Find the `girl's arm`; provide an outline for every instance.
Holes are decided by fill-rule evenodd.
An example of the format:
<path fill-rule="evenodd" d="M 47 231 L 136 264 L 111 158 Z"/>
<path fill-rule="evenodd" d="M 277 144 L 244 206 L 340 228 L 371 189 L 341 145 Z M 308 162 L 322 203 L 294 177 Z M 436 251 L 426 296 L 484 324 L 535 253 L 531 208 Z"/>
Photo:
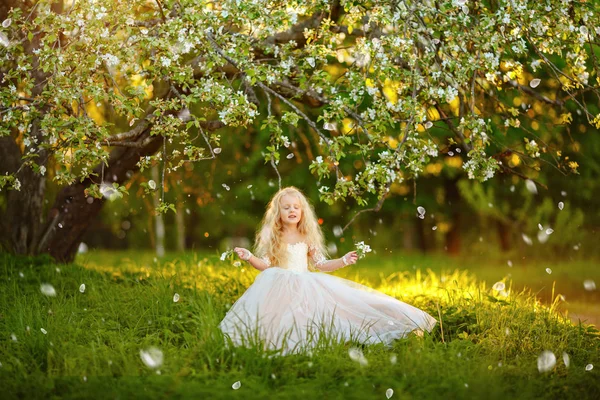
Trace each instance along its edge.
<path fill-rule="evenodd" d="M 250 251 L 244 248 L 236 247 L 235 246 L 234 251 L 238 254 L 239 258 L 250 263 L 253 267 L 260 271 L 263 271 L 269 267 L 270 263 L 265 262 L 265 260 L 257 257 L 253 255 Z"/>
<path fill-rule="evenodd" d="M 352 251 L 347 253 L 342 257 L 337 259 L 327 260 L 324 255 L 320 253 L 317 249 L 313 248 L 309 251 L 309 256 L 311 256 L 315 266 L 319 270 L 325 272 L 331 272 L 336 270 L 347 266 L 356 263 L 358 258 L 356 251 Z"/>

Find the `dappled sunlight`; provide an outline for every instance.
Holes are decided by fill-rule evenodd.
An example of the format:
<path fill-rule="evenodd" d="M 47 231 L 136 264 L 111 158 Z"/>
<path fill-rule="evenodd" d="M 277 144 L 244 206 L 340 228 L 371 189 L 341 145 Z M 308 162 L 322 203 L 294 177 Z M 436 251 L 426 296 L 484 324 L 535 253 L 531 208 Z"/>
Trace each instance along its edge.
<path fill-rule="evenodd" d="M 550 304 L 543 304 L 529 289 L 513 290 L 511 281 L 507 278 L 493 284 L 480 280 L 472 271 L 456 269 L 452 271 L 435 272 L 428 268 L 426 270 L 398 271 L 389 274 L 379 273 L 379 278 L 363 276 L 360 271 L 340 270 L 331 274 L 359 283 L 427 311 L 437 319 L 442 318 L 442 323 L 446 314 L 455 314 L 462 309 L 470 308 L 476 312 L 483 311 L 486 307 L 479 307 L 484 303 L 502 313 L 501 307 L 513 304 L 551 317 L 560 323 L 571 324 L 566 317 L 564 295 L 553 292 Z M 237 261 L 220 261 L 216 255 L 203 257 L 195 254 L 171 260 L 160 260 L 148 253 L 135 257 L 112 257 L 103 255 L 89 258 L 81 263 L 88 269 L 104 273 L 116 281 L 130 279 L 140 282 L 152 278 L 166 279 L 186 288 L 202 290 L 220 299 L 229 307 L 253 283 L 260 271 L 254 269 Z"/>

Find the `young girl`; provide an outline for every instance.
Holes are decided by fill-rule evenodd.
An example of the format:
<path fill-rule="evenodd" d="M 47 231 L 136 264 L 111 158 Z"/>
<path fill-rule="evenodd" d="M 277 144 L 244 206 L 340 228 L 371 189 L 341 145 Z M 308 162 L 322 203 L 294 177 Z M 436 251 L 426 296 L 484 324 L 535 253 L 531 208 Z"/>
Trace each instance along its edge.
<path fill-rule="evenodd" d="M 383 343 L 389 346 L 395 338 L 402 338 L 414 330 L 418 334 L 431 330 L 437 321 L 424 311 L 361 284 L 334 276 L 309 270 L 309 264 L 318 271 L 329 272 L 357 263 L 357 253 L 352 251 L 337 259 L 327 260 L 324 238 L 313 209 L 303 194 L 296 187 L 287 187 L 278 191 L 271 200 L 256 237 L 255 254 L 244 248 L 234 248 L 238 256 L 262 272 L 256 278 L 254 282 L 229 310 L 219 326 L 226 337 L 235 345 L 245 345 L 262 342 L 265 349 L 279 350 L 285 355 L 313 348 L 321 335 L 342 340 L 357 340 L 363 343 Z"/>

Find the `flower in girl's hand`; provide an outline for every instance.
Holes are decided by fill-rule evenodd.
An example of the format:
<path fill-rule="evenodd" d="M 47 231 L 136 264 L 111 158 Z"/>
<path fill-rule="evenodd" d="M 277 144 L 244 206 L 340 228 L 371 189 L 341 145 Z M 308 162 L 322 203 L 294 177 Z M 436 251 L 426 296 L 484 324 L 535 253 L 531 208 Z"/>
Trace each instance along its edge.
<path fill-rule="evenodd" d="M 224 261 L 228 258 L 232 257 L 234 253 L 234 250 L 230 249 L 222 253 L 220 259 L 222 261 Z"/>
<path fill-rule="evenodd" d="M 364 241 L 360 241 L 362 242 L 355 243 L 356 249 L 357 254 L 359 259 L 361 259 L 365 257 L 367 252 L 368 253 L 372 251 L 369 245 L 365 244 Z"/>

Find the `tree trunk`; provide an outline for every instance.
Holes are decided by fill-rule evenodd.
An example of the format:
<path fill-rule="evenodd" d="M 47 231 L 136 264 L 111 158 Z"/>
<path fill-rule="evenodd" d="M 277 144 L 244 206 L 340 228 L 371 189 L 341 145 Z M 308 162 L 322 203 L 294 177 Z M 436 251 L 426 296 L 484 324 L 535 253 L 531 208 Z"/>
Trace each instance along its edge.
<path fill-rule="evenodd" d="M 510 242 L 510 228 L 507 223 L 497 219 L 497 231 L 500 243 L 501 250 L 504 252 L 509 251 L 511 247 Z"/>
<path fill-rule="evenodd" d="M 164 223 L 163 214 L 153 211 L 155 214 L 155 231 L 156 243 L 155 250 L 157 256 L 161 257 L 165 255 L 165 230 Z M 162 188 L 162 183 L 159 177 L 159 170 L 158 165 L 151 166 L 151 171 L 152 179 L 156 182 L 157 186 L 157 190 L 153 194 L 153 203 L 155 209 L 159 207 L 160 203 L 160 192 L 159 188 L 163 189 Z"/>
<path fill-rule="evenodd" d="M 43 209 L 46 184 L 46 177 L 33 171 L 31 167 L 23 164 L 21 151 L 14 138 L 10 136 L 1 138 L 0 144 L 2 147 L 0 163 L 0 169 L 3 173 L 17 171 L 16 178 L 20 183 L 20 190 L 10 190 L 7 195 L 7 207 L 5 215 L 0 215 L 3 222 L 0 243 L 14 253 L 28 255 L 36 254 L 43 222 Z M 41 129 L 40 122 L 47 110 L 45 105 L 34 110 L 38 116 L 31 121 L 29 134 L 30 144 L 24 147 L 24 154 L 36 154 L 35 162 L 41 167 L 47 168 L 48 150 L 39 147 L 45 140 Z M 33 80 L 34 84 L 31 93 L 33 99 L 40 95 L 44 90 L 49 73 L 44 73 L 39 67 L 39 57 L 32 52 L 40 47 L 40 35 L 36 35 L 30 40 L 23 42 L 27 52 L 32 55 Z M 7 11 L 18 4 L 8 0 L 5 6 L 0 6 L 0 20 L 7 18 Z M 62 2 L 52 4 L 52 11 L 58 14 L 62 12 Z M 0 82 L 7 78 L 0 72 Z"/>
<path fill-rule="evenodd" d="M 177 232 L 177 251 L 181 252 L 185 252 L 185 218 L 184 213 L 185 213 L 183 200 L 177 202 L 176 222 Z"/>
<path fill-rule="evenodd" d="M 458 190 L 456 179 L 446 179 L 445 183 L 446 201 L 451 211 L 450 214 L 451 222 L 449 230 L 445 236 L 445 244 L 447 252 L 452 255 L 459 255 L 461 248 L 460 231 L 461 227 L 460 204 L 460 194 Z"/>
<path fill-rule="evenodd" d="M 44 230 L 44 235 L 37 251 L 43 253 L 47 252 L 55 259 L 60 262 L 73 262 L 81 240 L 91 221 L 98 215 L 105 200 L 85 196 L 84 189 L 95 181 L 87 177 L 82 183 L 76 182 L 60 191 L 49 213 L 49 218 Z M 105 176 L 104 182 L 108 184 L 115 182 L 121 184 L 128 180 L 131 172 L 135 172 L 139 169 L 136 164 L 143 157 L 154 154 L 160 147 L 161 143 L 160 137 L 157 136 L 143 148 L 118 148 L 112 151 L 107 167 L 103 167 L 101 163 L 93 171 L 100 176 Z M 150 136 L 151 125 L 146 121 L 142 121 L 147 125 L 136 142 L 141 143 Z"/>

